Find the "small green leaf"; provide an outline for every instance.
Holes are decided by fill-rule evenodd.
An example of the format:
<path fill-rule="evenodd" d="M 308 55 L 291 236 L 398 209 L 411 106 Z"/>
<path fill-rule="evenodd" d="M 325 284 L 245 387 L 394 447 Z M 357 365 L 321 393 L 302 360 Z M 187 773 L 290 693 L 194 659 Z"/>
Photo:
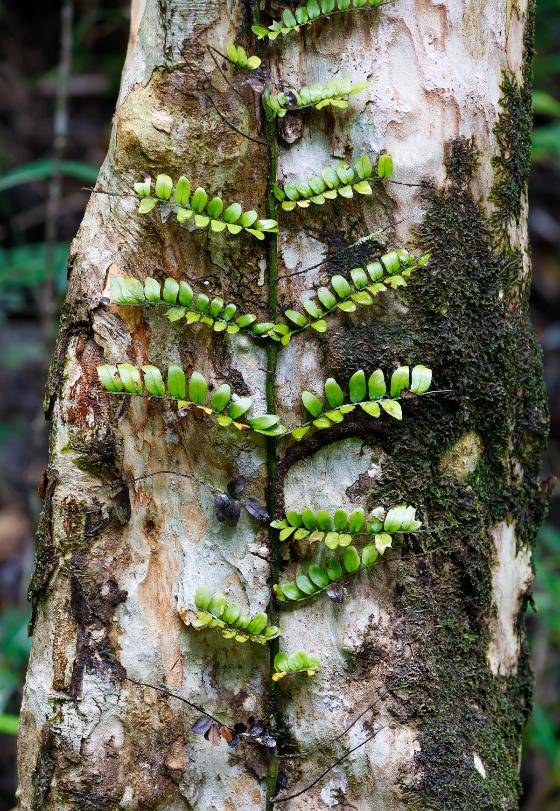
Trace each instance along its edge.
<path fill-rule="evenodd" d="M 310 508 L 306 508 L 301 515 L 301 518 L 305 527 L 310 530 L 314 530 L 316 527 L 316 520 L 315 515 Z"/>
<path fill-rule="evenodd" d="M 176 399 L 184 400 L 186 396 L 186 382 L 185 375 L 181 367 L 175 365 L 171 365 L 168 367 L 167 380 L 167 385 L 170 396 Z"/>
<path fill-rule="evenodd" d="M 289 509 L 286 513 L 286 518 L 290 525 L 294 527 L 298 528 L 302 526 L 302 519 L 301 515 L 297 512 Z"/>
<path fill-rule="evenodd" d="M 386 267 L 387 273 L 391 275 L 396 273 L 400 270 L 401 264 L 399 257 L 396 251 L 387 253 L 381 256 L 381 262 Z"/>
<path fill-rule="evenodd" d="M 355 168 L 359 178 L 362 180 L 366 179 L 371 176 L 373 169 L 371 162 L 368 156 L 365 155 L 358 158 L 354 163 Z M 361 89 L 364 89 L 368 86 L 367 83 L 360 83 L 364 85 Z"/>
<path fill-rule="evenodd" d="M 125 363 L 119 363 L 117 367 L 125 391 L 131 394 L 140 394 L 143 388 L 140 374 L 137 368 L 131 364 Z"/>
<path fill-rule="evenodd" d="M 367 181 L 363 180 L 353 185 L 353 189 L 358 193 L 364 195 L 369 195 L 373 194 L 371 184 Z"/>
<path fill-rule="evenodd" d="M 162 294 L 163 300 L 167 303 L 172 304 L 176 303 L 179 290 L 179 285 L 177 281 L 171 278 L 166 278 L 163 288 Z"/>
<path fill-rule="evenodd" d="M 298 587 L 295 583 L 286 583 L 281 586 L 283 593 L 288 600 L 298 600 L 302 599 L 305 595 Z"/>
<path fill-rule="evenodd" d="M 308 569 L 308 575 L 314 584 L 319 588 L 325 588 L 329 584 L 330 580 L 326 571 L 321 567 L 316 564 L 311 564 Z"/>
<path fill-rule="evenodd" d="M 402 390 L 408 388 L 409 384 L 409 366 L 403 366 L 397 368 L 393 373 L 391 377 L 390 392 L 391 397 L 399 397 Z"/>
<path fill-rule="evenodd" d="M 194 599 L 196 607 L 202 610 L 207 610 L 213 597 L 213 593 L 211 588 L 205 585 L 200 585 L 195 593 L 195 597 Z"/>
<path fill-rule="evenodd" d="M 335 550 L 339 546 L 340 540 L 340 536 L 338 532 L 331 531 L 326 533 L 324 541 L 326 547 L 330 550 Z"/>
<path fill-rule="evenodd" d="M 168 200 L 171 196 L 173 188 L 173 182 L 169 175 L 161 174 L 156 177 L 155 192 L 157 197 L 162 200 Z"/>
<path fill-rule="evenodd" d="M 142 369 L 144 376 L 144 384 L 145 388 L 152 396 L 159 397 L 165 397 L 165 387 L 160 370 L 156 367 L 151 365 L 143 365 Z"/>
<path fill-rule="evenodd" d="M 360 403 L 360 407 L 370 416 L 376 418 L 380 416 L 380 405 L 376 402 L 371 402 L 368 401 Z"/>
<path fill-rule="evenodd" d="M 335 306 L 337 302 L 335 297 L 328 288 L 324 287 L 320 287 L 317 292 L 317 296 L 319 300 L 324 307 L 329 310 Z"/>
<path fill-rule="evenodd" d="M 369 544 L 362 549 L 362 564 L 364 567 L 368 567 L 374 564 L 378 557 L 378 551 L 374 544 Z"/>
<path fill-rule="evenodd" d="M 400 403 L 394 400 L 380 400 L 380 404 L 384 411 L 388 414 L 394 418 L 398 420 L 402 420 L 402 409 Z"/>
<path fill-rule="evenodd" d="M 331 278 L 331 284 L 335 291 L 341 299 L 345 299 L 352 293 L 352 289 L 347 281 L 342 275 L 336 275 Z"/>
<path fill-rule="evenodd" d="M 343 560 L 344 566 L 347 572 L 351 574 L 359 570 L 361 564 L 360 557 L 358 552 L 354 546 L 349 546 L 344 549 L 343 556 Z"/>
<path fill-rule="evenodd" d="M 236 223 L 242 213 L 242 208 L 239 203 L 235 202 L 228 206 L 223 213 L 223 218 L 226 223 Z"/>
<path fill-rule="evenodd" d="M 353 403 L 357 403 L 366 399 L 366 382 L 365 375 L 363 370 L 357 370 L 350 379 L 349 384 L 349 388 L 350 398 Z"/>
<path fill-rule="evenodd" d="M 344 397 L 342 389 L 334 378 L 328 378 L 324 385 L 324 390 L 325 396 L 330 407 L 336 408 L 342 405 L 344 401 Z"/>
<path fill-rule="evenodd" d="M 342 509 L 337 509 L 334 514 L 334 527 L 339 533 L 345 530 L 347 525 L 348 519 L 347 512 Z"/>
<path fill-rule="evenodd" d="M 303 403 L 307 411 L 314 417 L 318 417 L 322 414 L 323 410 L 323 405 L 319 399 L 309 391 L 302 391 L 301 398 Z"/>
<path fill-rule="evenodd" d="M 375 546 L 377 550 L 380 554 L 383 554 L 386 548 L 391 547 L 392 543 L 392 538 L 390 534 L 385 533 L 375 534 Z"/>
<path fill-rule="evenodd" d="M 191 375 L 189 382 L 189 388 L 188 386 L 190 400 L 197 405 L 205 405 L 207 390 L 208 388 L 207 383 L 203 375 L 196 371 L 194 371 Z"/>
<path fill-rule="evenodd" d="M 331 530 L 332 526 L 332 521 L 331 516 L 326 510 L 321 510 L 317 512 L 316 518 L 318 527 L 323 531 Z"/>
<path fill-rule="evenodd" d="M 423 365 L 416 365 L 412 370 L 410 391 L 418 395 L 424 394 L 425 392 L 429 390 L 432 380 L 432 370 Z"/>
<path fill-rule="evenodd" d="M 248 411 L 252 404 L 252 397 L 243 397 L 238 399 L 231 403 L 228 410 L 228 416 L 232 418 L 234 421 L 243 415 Z"/>
<path fill-rule="evenodd" d="M 274 661 L 274 667 L 277 672 L 289 672 L 290 668 L 289 666 L 288 655 L 281 651 L 276 654 Z"/>
<path fill-rule="evenodd" d="M 250 623 L 246 630 L 249 635 L 258 635 L 262 633 L 265 628 L 267 624 L 267 615 L 264 613 L 258 613 L 252 618 Z"/>
<path fill-rule="evenodd" d="M 278 416 L 272 415 L 266 414 L 268 415 L 262 415 L 250 418 L 247 421 L 253 430 L 257 431 L 261 431 L 269 429 L 278 424 L 279 420 Z"/>
<path fill-rule="evenodd" d="M 291 433 L 293 438 L 297 441 L 300 441 L 310 429 L 310 426 L 301 426 L 293 429 Z"/>
<path fill-rule="evenodd" d="M 139 214 L 146 214 L 153 210 L 157 203 L 157 199 L 153 198 L 145 197 L 140 202 L 138 210 Z"/>
<path fill-rule="evenodd" d="M 365 523 L 365 519 L 364 512 L 362 508 L 357 508 L 351 513 L 349 517 L 348 528 L 349 533 L 354 534 L 361 532 L 363 528 Z"/>
<path fill-rule="evenodd" d="M 342 577 L 343 571 L 339 561 L 332 557 L 327 558 L 325 562 L 326 570 L 330 580 L 334 582 Z"/>
<path fill-rule="evenodd" d="M 220 386 L 212 393 L 210 403 L 213 410 L 218 413 L 223 411 L 231 398 L 231 388 L 227 383 Z"/>
<path fill-rule="evenodd" d="M 204 188 L 198 187 L 193 194 L 191 204 L 193 211 L 200 213 L 204 211 L 208 199 L 207 194 Z"/>
<path fill-rule="evenodd" d="M 187 205 L 189 200 L 190 194 L 190 184 L 188 180 L 185 176 L 181 176 L 177 182 L 174 192 L 173 196 L 175 201 L 178 205 L 183 206 Z"/>
<path fill-rule="evenodd" d="M 186 307 L 190 307 L 192 303 L 193 297 L 193 291 L 190 285 L 185 281 L 181 281 L 179 284 L 179 302 L 182 306 Z"/>
<path fill-rule="evenodd" d="M 357 289 L 360 290 L 366 286 L 369 282 L 368 276 L 362 268 L 355 268 L 350 271 L 351 278 L 354 284 Z"/>
<path fill-rule="evenodd" d="M 388 154 L 384 154 L 379 156 L 378 160 L 377 169 L 377 173 L 379 178 L 383 178 L 390 177 L 393 172 L 393 161 L 392 156 Z"/>
<path fill-rule="evenodd" d="M 294 310 L 286 310 L 284 314 L 285 314 L 286 318 L 299 327 L 304 327 L 308 324 L 306 317 L 302 314 Z"/>
<path fill-rule="evenodd" d="M 258 56 L 254 55 L 252 55 L 248 57 L 246 67 L 251 70 L 254 70 L 258 68 L 261 64 L 261 60 Z"/>
<path fill-rule="evenodd" d="M 97 372 L 101 384 L 108 392 L 121 392 L 124 388 L 116 366 L 108 364 L 104 364 L 97 367 Z"/>
<path fill-rule="evenodd" d="M 242 213 L 238 223 L 244 228 L 248 228 L 255 223 L 258 218 L 258 215 L 256 211 L 251 210 Z"/>
<path fill-rule="evenodd" d="M 381 369 L 376 369 L 370 376 L 368 382 L 368 392 L 371 400 L 375 400 L 384 396 L 386 392 L 386 385 L 384 375 Z"/>
<path fill-rule="evenodd" d="M 220 592 L 215 592 L 212 596 L 208 609 L 209 613 L 216 617 L 221 617 L 225 609 L 227 602 L 224 594 Z"/>
<path fill-rule="evenodd" d="M 301 574 L 296 577 L 296 582 L 297 586 L 304 594 L 309 596 L 314 594 L 317 590 L 317 588 L 312 582 L 307 575 Z"/>
<path fill-rule="evenodd" d="M 207 209 L 208 215 L 212 218 L 218 218 L 223 210 L 223 201 L 218 197 L 214 197 L 208 204 Z"/>

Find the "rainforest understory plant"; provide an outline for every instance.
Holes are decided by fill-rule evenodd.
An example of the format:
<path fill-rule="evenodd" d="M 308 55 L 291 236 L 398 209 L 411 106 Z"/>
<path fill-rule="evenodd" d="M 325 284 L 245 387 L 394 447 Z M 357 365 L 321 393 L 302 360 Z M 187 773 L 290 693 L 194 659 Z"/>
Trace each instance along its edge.
<path fill-rule="evenodd" d="M 459 0 L 441 8 L 442 32 L 434 41 L 432 16 L 392 4 L 328 0 L 300 5 L 170 2 L 141 4 L 135 17 L 107 156 L 70 255 L 68 296 L 45 402 L 53 424 L 32 596 L 35 637 L 21 716 L 20 803 L 30 811 L 71 811 L 74 805 L 262 809 L 386 804 L 471 811 L 517 806 L 519 743 L 531 691 L 521 618 L 529 599 L 532 532 L 544 504 L 536 470 L 544 429 L 541 369 L 526 313 L 529 267 L 525 241 L 525 158 L 517 147 L 528 142 L 528 71 L 521 59 L 521 31 L 530 29 L 530 9 L 491 7 L 466 25 Z"/>
<path fill-rule="evenodd" d="M 267 363 L 271 377 L 266 400 L 270 413 L 247 417 L 254 398 L 234 394 L 228 381 L 215 386 L 196 370 L 187 375 L 177 364 L 170 364 L 166 372 L 149 363 L 139 367 L 124 361 L 97 367 L 100 384 L 108 394 L 139 396 L 176 404 L 180 418 L 194 410 L 212 418 L 218 426 L 266 436 L 269 480 L 275 475 L 278 438 L 300 441 L 313 429 L 321 431 L 342 424 L 355 409 L 368 418 L 379 418 L 384 413 L 397 420 L 403 419 L 401 401 L 429 394 L 433 372 L 423 364 L 395 368 L 388 381 L 383 370 L 355 371 L 344 388 L 332 377 L 325 381 L 321 398 L 310 391 L 302 391 L 300 400 L 309 418 L 296 426 L 286 427 L 277 411 L 273 378 L 278 351 L 309 329 L 319 337 L 329 330 L 330 321 L 357 314 L 361 307 L 371 307 L 378 295 L 406 287 L 413 273 L 421 272 L 428 265 L 429 253 L 413 255 L 403 248 L 372 256 L 368 263 L 331 276 L 328 284 L 317 288 L 313 296 L 279 312 L 277 304 L 276 234 L 279 230 L 279 212 L 304 218 L 307 207 L 352 199 L 354 195 L 374 198 L 373 180 L 380 182 L 394 174 L 392 156 L 381 153 L 375 167 L 368 155 L 324 167 L 320 175 L 279 184 L 272 159 L 266 217 L 235 202 L 226 205 L 220 196 L 212 196 L 201 186 L 194 188 L 184 174 L 175 183 L 168 174 L 159 174 L 153 184 L 149 174 L 133 185 L 140 215 L 153 216 L 157 212 L 164 225 L 172 214 L 180 227 L 191 230 L 204 229 L 231 237 L 245 233 L 260 240 L 268 240 L 268 320 L 262 321 L 253 313 L 240 312 L 236 301 L 226 303 L 222 295 L 195 291 L 187 279 L 124 276 L 111 273 L 108 294 L 101 301 L 107 306 L 144 308 L 165 307 L 164 316 L 177 326 L 209 328 L 221 338 L 244 334 L 267 347 Z M 201 583 L 196 591 L 194 608 L 179 609 L 179 614 L 186 626 L 199 631 L 218 630 L 224 638 L 239 643 L 250 641 L 270 646 L 271 692 L 283 678 L 303 673 L 313 677 L 322 667 L 317 653 L 279 651 L 277 639 L 281 636 L 281 608 L 324 594 L 335 604 L 342 604 L 350 578 L 372 568 L 392 545 L 394 533 L 415 533 L 421 525 L 414 508 L 403 505 L 365 515 L 363 509 L 312 512 L 309 508 L 300 513 L 287 506 L 285 517 L 270 519 L 277 510 L 270 488 L 266 507 L 249 498 L 245 508 L 255 520 L 269 522 L 272 579 L 269 612 L 252 616 L 221 592 Z M 367 89 L 367 82 L 354 82 L 348 77 L 275 93 L 265 84 L 262 95 L 269 151 L 276 152 L 276 120 L 296 111 L 347 108 L 351 97 Z M 268 30 L 257 24 L 252 29 L 259 39 L 274 40 L 335 11 L 335 0 L 326 0 L 320 5 L 311 0 L 293 13 L 288 9 Z M 310 550 L 340 550 L 340 557 L 321 557 L 297 575 L 294 582 L 280 583 L 280 559 L 291 560 L 289 541 L 294 544 L 305 542 Z M 214 497 L 216 519 L 234 529 L 238 524 L 245 479 L 240 475 Z M 249 72 L 267 67 L 260 57 L 249 56 L 244 48 L 229 42 L 225 56 L 218 46 L 210 50 Z M 193 725 L 193 731 L 216 743 L 238 734 L 205 715 Z M 276 746 L 270 748 L 267 806 L 280 801 L 278 794 L 283 785 Z M 380 3 L 338 1 L 336 12 L 372 8 Z M 275 740 L 275 715 L 270 716 L 268 743 Z M 360 538 L 367 538 L 361 552 L 352 544 Z"/>

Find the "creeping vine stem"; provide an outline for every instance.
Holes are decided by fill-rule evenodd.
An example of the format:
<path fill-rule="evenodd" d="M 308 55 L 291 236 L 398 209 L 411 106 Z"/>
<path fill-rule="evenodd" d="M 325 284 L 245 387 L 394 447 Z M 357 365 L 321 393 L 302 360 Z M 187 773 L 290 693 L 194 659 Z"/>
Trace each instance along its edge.
<path fill-rule="evenodd" d="M 276 219 L 277 205 L 274 189 L 276 185 L 278 164 L 278 145 L 276 120 L 271 110 L 264 109 L 265 138 L 269 146 L 269 160 L 266 205 L 267 218 Z M 278 296 L 277 292 L 278 270 L 278 241 L 276 233 L 269 233 L 266 238 L 266 252 L 268 295 L 268 312 L 271 322 L 277 319 Z M 269 526 L 269 541 L 271 564 L 271 580 L 269 614 L 271 624 L 278 625 L 279 613 L 274 593 L 274 586 L 280 582 L 280 545 L 277 532 Z M 266 440 L 267 491 L 266 505 L 269 515 L 273 516 L 276 511 L 276 499 L 275 486 L 278 468 L 277 461 L 277 438 L 269 435 Z M 278 346 L 273 341 L 266 346 L 267 369 L 265 387 L 268 413 L 276 413 L 276 402 L 275 389 Z M 277 683 L 271 678 L 274 671 L 274 659 L 279 650 L 279 638 L 270 641 L 269 715 L 269 725 L 274 732 L 277 728 L 278 688 Z M 279 764 L 277 747 L 269 748 L 266 806 L 267 811 L 272 811 L 273 807 L 272 799 L 277 795 Z M 253 23 L 257 25 L 260 21 L 260 11 L 256 1 L 253 5 Z M 261 59 L 266 56 L 266 46 L 264 42 L 257 42 L 257 52 Z"/>

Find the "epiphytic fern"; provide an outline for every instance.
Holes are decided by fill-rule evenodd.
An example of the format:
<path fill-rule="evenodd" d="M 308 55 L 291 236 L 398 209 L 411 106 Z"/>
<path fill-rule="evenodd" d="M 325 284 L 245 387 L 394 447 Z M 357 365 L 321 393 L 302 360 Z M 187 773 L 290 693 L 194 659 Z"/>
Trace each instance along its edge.
<path fill-rule="evenodd" d="M 191 195 L 191 184 L 185 176 L 181 176 L 175 185 L 168 175 L 161 174 L 156 177 L 155 196 L 152 196 L 152 182 L 150 177 L 134 184 L 134 190 L 140 201 L 138 210 L 140 214 L 149 214 L 157 205 L 164 220 L 173 212 L 181 225 L 191 224 L 194 228 L 208 228 L 217 233 L 227 230 L 230 234 L 236 235 L 245 230 L 260 240 L 264 239 L 265 233 L 277 233 L 277 221 L 272 219 L 260 219 L 256 211 L 250 210 L 244 211 L 239 203 L 235 202 L 224 208 L 224 201 L 219 197 L 209 198 L 205 188 L 197 187 Z"/>

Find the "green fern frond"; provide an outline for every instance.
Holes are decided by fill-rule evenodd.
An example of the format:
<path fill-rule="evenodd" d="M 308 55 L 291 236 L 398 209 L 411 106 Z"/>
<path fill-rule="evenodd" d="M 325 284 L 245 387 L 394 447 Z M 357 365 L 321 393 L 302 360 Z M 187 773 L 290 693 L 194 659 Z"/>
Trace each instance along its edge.
<path fill-rule="evenodd" d="M 392 534 L 399 532 L 414 532 L 422 526 L 422 522 L 416 519 L 414 507 L 400 504 L 387 511 L 384 519 L 377 517 L 376 513 L 386 513 L 382 508 L 374 509 L 367 520 L 362 508 L 356 509 L 349 514 L 342 508 L 336 510 L 332 515 L 323 509 L 316 513 L 307 507 L 302 513 L 291 510 L 287 511 L 285 518 L 272 521 L 270 526 L 279 530 L 279 538 L 281 542 L 292 538 L 297 541 L 305 539 L 310 543 L 323 542 L 328 549 L 333 550 L 337 548 L 350 546 L 357 536 L 373 536 L 373 542 L 379 554 L 392 545 Z"/>
<path fill-rule="evenodd" d="M 232 43 L 228 43 L 226 47 L 227 51 L 227 57 L 229 61 L 239 67 L 252 71 L 258 68 L 261 64 L 261 59 L 255 55 L 248 55 L 245 49 L 241 46 L 237 46 Z"/>
<path fill-rule="evenodd" d="M 242 331 L 254 338 L 270 339 L 287 346 L 293 336 L 309 328 L 321 333 L 328 331 L 327 318 L 339 311 L 354 312 L 358 305 L 371 306 L 375 297 L 388 289 L 406 285 L 406 281 L 415 270 L 426 265 L 430 255 L 411 256 L 404 248 L 382 255 L 379 261 L 368 263 L 365 268 L 355 268 L 350 271 L 351 282 L 340 275 L 332 276 L 328 287 L 319 288 L 314 297 L 303 303 L 304 312 L 288 308 L 283 315 L 285 320 L 274 322 L 259 322 L 254 314 L 237 315 L 237 306 L 233 303 L 225 304 L 221 297 L 210 298 L 204 293 L 195 294 L 188 283 L 168 277 L 162 286 L 157 280 L 149 277 L 142 283 L 133 277 L 111 276 L 111 302 L 120 306 L 166 305 L 170 307 L 165 315 L 172 322 L 186 322 L 187 326 L 196 323 L 206 324 L 216 332 L 238 333 Z"/>
<path fill-rule="evenodd" d="M 292 88 L 286 91 L 272 95 L 267 87 L 263 93 L 262 98 L 264 107 L 272 112 L 273 116 L 281 118 L 285 116 L 287 112 L 313 107 L 318 110 L 331 106 L 337 108 L 344 109 L 348 107 L 348 100 L 350 96 L 363 91 L 369 86 L 369 82 L 359 82 L 353 83 L 349 76 L 342 79 L 333 78 L 326 82 L 303 87 L 297 90 Z"/>
<path fill-rule="evenodd" d="M 289 34 L 303 26 L 309 25 L 317 20 L 328 19 L 329 15 L 349 11 L 374 8 L 382 4 L 382 0 L 319 0 L 309 0 L 305 4 L 299 5 L 294 11 L 285 7 L 280 19 L 276 20 L 267 28 L 260 25 L 253 25 L 252 30 L 259 39 L 267 38 L 272 41 L 281 35 Z"/>
<path fill-rule="evenodd" d="M 274 186 L 274 193 L 284 211 L 293 211 L 296 207 L 307 208 L 311 204 L 322 205 L 328 200 L 332 200 L 339 196 L 352 199 L 354 192 L 363 195 L 370 195 L 374 192 L 368 179 L 373 175 L 372 163 L 368 156 L 364 155 L 355 160 L 353 169 L 344 161 L 339 162 L 335 168 L 328 166 L 324 168 L 320 177 L 314 176 L 305 181 L 287 184 L 282 188 L 277 185 Z M 392 159 L 387 154 L 378 158 L 377 173 L 379 179 L 387 177 L 392 173 Z"/>
<path fill-rule="evenodd" d="M 142 395 L 144 391 L 151 397 L 176 401 L 180 415 L 185 414 L 189 408 L 196 408 L 213 417 L 221 427 L 233 426 L 239 430 L 249 430 L 268 436 L 275 436 L 285 434 L 287 429 L 280 424 L 279 416 L 268 414 L 246 418 L 242 423 L 240 419 L 248 412 L 252 405 L 252 397 L 239 397 L 232 399 L 231 387 L 227 384 L 221 385 L 209 395 L 207 382 L 203 375 L 196 371 L 192 372 L 188 384 L 184 372 L 177 364 L 168 367 L 166 386 L 161 372 L 157 367 L 150 365 L 139 367 L 126 363 L 120 363 L 115 365 L 104 364 L 97 367 L 98 375 L 101 384 L 106 391 L 113 394 Z"/>
<path fill-rule="evenodd" d="M 266 233 L 277 233 L 277 220 L 259 218 L 257 212 L 252 210 L 244 211 L 239 203 L 235 202 L 225 208 L 221 197 L 209 198 L 204 188 L 199 187 L 191 194 L 191 184 L 185 176 L 180 177 L 174 187 L 171 177 L 161 174 L 157 176 L 154 190 L 156 195 L 152 197 L 152 182 L 150 177 L 134 184 L 134 191 L 140 200 L 138 212 L 146 215 L 158 206 L 161 212 L 162 219 L 167 218 L 170 212 L 176 213 L 177 222 L 183 225 L 191 225 L 195 228 L 208 228 L 217 234 L 226 230 L 235 236 L 244 230 L 260 240 L 264 239 Z"/>
<path fill-rule="evenodd" d="M 319 658 L 315 654 L 310 654 L 303 650 L 289 654 L 281 651 L 277 653 L 274 659 L 274 672 L 272 675 L 272 681 L 278 681 L 286 676 L 304 673 L 310 677 L 314 675 L 320 669 L 321 665 Z"/>
<path fill-rule="evenodd" d="M 390 384 L 390 396 L 386 398 L 387 386 L 384 375 L 381 369 L 374 370 L 367 381 L 363 370 L 356 371 L 349 380 L 349 402 L 345 397 L 342 389 L 335 379 L 329 377 L 324 385 L 325 404 L 309 391 L 304 391 L 301 396 L 304 407 L 311 414 L 312 419 L 292 430 L 293 439 L 300 440 L 313 427 L 322 430 L 344 421 L 345 416 L 359 406 L 365 413 L 374 418 L 378 418 L 383 411 L 398 420 L 402 420 L 402 411 L 399 400 L 410 394 L 419 395 L 425 394 L 431 385 L 432 371 L 424 365 L 416 365 L 410 374 L 409 366 L 398 367 L 392 374 Z"/>
<path fill-rule="evenodd" d="M 200 585 L 195 595 L 195 604 L 198 611 L 179 611 L 180 616 L 184 623 L 196 629 L 205 628 L 216 628 L 222 631 L 222 637 L 233 639 L 238 642 L 252 641 L 263 645 L 280 635 L 280 629 L 274 625 L 269 625 L 267 615 L 263 613 L 259 613 L 253 616 L 243 612 L 237 603 L 228 603 L 224 594 L 220 592 L 213 592 L 211 588 L 205 585 Z"/>
<path fill-rule="evenodd" d="M 374 565 L 386 547 L 380 551 L 373 542 L 362 549 L 361 555 L 354 546 L 348 546 L 344 548 L 342 556 L 342 565 L 337 558 L 326 558 L 324 567 L 317 564 L 311 564 L 308 568 L 306 573 L 301 573 L 296 576 L 295 582 L 289 582 L 282 584 L 275 584 L 273 588 L 276 598 L 281 602 L 302 602 L 321 593 L 325 592 L 336 602 L 342 602 L 344 598 L 344 593 L 340 584 L 335 586 L 341 579 L 355 574 Z"/>

